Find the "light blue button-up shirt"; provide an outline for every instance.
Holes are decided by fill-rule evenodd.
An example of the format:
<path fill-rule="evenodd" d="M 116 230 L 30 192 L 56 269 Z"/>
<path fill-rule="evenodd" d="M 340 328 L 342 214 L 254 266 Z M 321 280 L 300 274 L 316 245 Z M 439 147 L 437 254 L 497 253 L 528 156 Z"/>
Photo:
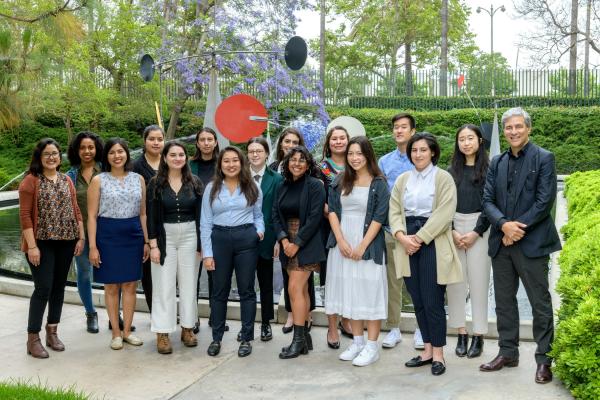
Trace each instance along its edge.
<path fill-rule="evenodd" d="M 382 156 L 379 160 L 378 164 L 385 176 L 388 184 L 388 188 L 391 192 L 397 178 L 403 173 L 414 169 L 413 165 L 407 157 L 406 153 L 401 153 L 397 148 L 395 150 Z"/>
<path fill-rule="evenodd" d="M 254 205 L 249 206 L 245 197 L 238 186 L 232 195 L 224 184 L 219 193 L 211 204 L 210 199 L 210 194 L 213 184 L 212 182 L 206 186 L 202 202 L 202 208 L 200 228 L 203 257 L 213 257 L 212 241 L 211 238 L 213 226 L 218 225 L 231 227 L 254 223 L 257 233 L 264 233 L 265 229 L 262 211 L 262 193 L 259 186 L 259 195 L 257 200 Z"/>

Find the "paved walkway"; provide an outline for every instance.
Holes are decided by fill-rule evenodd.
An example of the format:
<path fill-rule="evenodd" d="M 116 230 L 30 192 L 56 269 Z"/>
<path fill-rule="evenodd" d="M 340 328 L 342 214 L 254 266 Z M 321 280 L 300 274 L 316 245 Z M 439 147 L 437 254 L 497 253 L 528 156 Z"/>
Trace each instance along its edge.
<path fill-rule="evenodd" d="M 155 336 L 149 331 L 149 314 L 136 313 L 134 322 L 145 344 L 138 348 L 127 345 L 123 351 L 109 350 L 110 335 L 107 330 L 107 317 L 104 309 L 99 309 L 101 333 L 93 335 L 85 332 L 83 307 L 65 304 L 59 334 L 68 349 L 62 353 L 50 352 L 50 359 L 38 360 L 27 356 L 25 347 L 28 298 L 0 295 L 0 351 L 2 355 L 0 366 L 0 379 L 19 378 L 54 386 L 71 386 L 103 399 L 319 399 L 475 399 L 498 400 L 529 399 L 541 400 L 571 399 L 568 391 L 556 380 L 549 385 L 534 384 L 534 343 L 528 342 L 521 344 L 521 366 L 494 373 L 482 373 L 477 370 L 479 364 L 492 358 L 497 352 L 496 341 L 487 340 L 484 355 L 479 359 L 460 359 L 452 354 L 455 337 L 449 337 L 446 350 L 448 371 L 441 377 L 433 377 L 426 366 L 415 371 L 407 368 L 402 364 L 416 354 L 408 337 L 396 349 L 381 351 L 380 361 L 368 367 L 359 368 L 337 360 L 338 351 L 330 350 L 325 344 L 326 328 L 313 328 L 314 352 L 294 360 L 279 360 L 277 355 L 281 347 L 289 343 L 292 335 L 282 335 L 280 325 L 274 325 L 274 339 L 266 343 L 255 340 L 252 356 L 242 359 L 238 358 L 235 336 L 239 328 L 239 321 L 229 321 L 232 330 L 225 334 L 221 355 L 214 358 L 205 355 L 210 339 L 210 331 L 203 319 L 198 348 L 184 348 L 176 336 L 173 355 L 158 355 L 155 350 Z M 344 338 L 342 346 L 347 346 L 350 341 Z"/>

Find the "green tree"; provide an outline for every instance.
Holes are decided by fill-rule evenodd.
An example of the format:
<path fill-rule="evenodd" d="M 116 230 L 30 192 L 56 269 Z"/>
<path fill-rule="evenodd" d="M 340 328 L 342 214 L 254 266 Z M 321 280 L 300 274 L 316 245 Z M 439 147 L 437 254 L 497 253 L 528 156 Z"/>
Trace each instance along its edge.
<path fill-rule="evenodd" d="M 492 94 L 492 81 L 494 85 L 495 96 L 509 96 L 513 94 L 516 86 L 514 77 L 507 60 L 501 53 L 494 53 L 493 57 L 488 53 L 479 52 L 471 64 L 467 66 L 467 70 L 465 83 L 470 95 L 475 96 L 483 96 Z"/>
<path fill-rule="evenodd" d="M 561 69 L 556 71 L 552 71 L 549 76 L 549 82 L 552 94 L 564 96 L 569 95 L 586 96 L 590 93 L 593 93 L 597 96 L 600 91 L 600 83 L 595 75 L 588 75 L 588 89 L 586 93 L 585 84 L 585 70 L 576 70 L 576 87 L 574 93 L 570 88 L 570 79 L 572 79 L 572 75 L 568 69 Z"/>

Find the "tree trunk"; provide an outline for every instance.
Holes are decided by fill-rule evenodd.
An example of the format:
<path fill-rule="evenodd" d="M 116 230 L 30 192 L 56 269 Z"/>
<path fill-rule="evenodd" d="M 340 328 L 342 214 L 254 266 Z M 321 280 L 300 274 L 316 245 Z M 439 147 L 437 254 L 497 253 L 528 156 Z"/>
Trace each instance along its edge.
<path fill-rule="evenodd" d="M 442 0 L 442 4 L 440 12 L 441 18 L 441 43 L 440 66 L 439 89 L 439 96 L 447 96 L 447 83 L 448 61 L 448 0 Z"/>
<path fill-rule="evenodd" d="M 412 61 L 411 42 L 406 42 L 405 45 L 405 93 L 408 97 L 413 95 L 413 90 L 412 67 Z"/>
<path fill-rule="evenodd" d="M 571 0 L 571 13 L 570 36 L 569 66 L 569 71 L 568 94 L 574 96 L 572 95 L 576 95 L 577 89 L 577 46 L 578 16 L 578 0 Z"/>
<path fill-rule="evenodd" d="M 178 98 L 175 103 L 171 112 L 167 130 L 166 133 L 166 140 L 170 140 L 174 139 L 178 124 L 180 115 L 187 100 L 189 96 L 184 94 L 184 97 Z"/>
<path fill-rule="evenodd" d="M 584 96 L 589 96 L 589 91 L 590 87 L 589 80 L 589 62 L 590 40 L 590 32 L 591 26 L 590 28 L 591 18 L 591 8 L 592 0 L 587 0 L 586 15 L 586 38 L 584 50 Z"/>
<path fill-rule="evenodd" d="M 320 39 L 319 70 L 321 85 L 320 95 L 324 105 L 325 103 L 325 44 L 326 46 L 325 39 L 326 31 L 325 27 L 326 21 L 326 13 L 325 0 L 320 0 Z"/>

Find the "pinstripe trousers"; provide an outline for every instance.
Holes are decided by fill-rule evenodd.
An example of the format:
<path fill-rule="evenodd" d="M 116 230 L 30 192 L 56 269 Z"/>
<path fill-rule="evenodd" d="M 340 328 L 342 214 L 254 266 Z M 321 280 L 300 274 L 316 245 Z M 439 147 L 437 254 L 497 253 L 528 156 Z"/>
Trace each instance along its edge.
<path fill-rule="evenodd" d="M 446 345 L 446 317 L 444 307 L 444 298 L 446 286 L 437 284 L 437 269 L 435 244 L 432 240 L 429 245 L 422 244 L 421 248 L 414 254 L 409 257 L 411 276 L 404 278 L 407 289 L 412 299 L 416 317 L 424 343 L 430 343 L 435 347 L 442 347 Z M 407 234 L 413 235 L 426 223 L 427 217 L 406 217 Z"/>

